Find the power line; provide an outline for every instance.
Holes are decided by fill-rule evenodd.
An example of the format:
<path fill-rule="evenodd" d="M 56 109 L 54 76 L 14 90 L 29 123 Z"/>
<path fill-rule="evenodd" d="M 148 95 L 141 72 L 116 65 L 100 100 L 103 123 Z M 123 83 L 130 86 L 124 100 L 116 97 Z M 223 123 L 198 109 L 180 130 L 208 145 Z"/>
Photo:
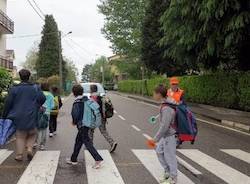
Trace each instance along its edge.
<path fill-rule="evenodd" d="M 30 5 L 32 8 L 40 18 L 44 21 L 45 21 L 44 17 L 39 13 L 31 2 L 30 0 L 27 0 Z"/>
<path fill-rule="evenodd" d="M 80 54 L 79 53 L 76 49 L 74 49 L 70 43 L 66 40 L 62 40 L 73 50 L 71 51 L 74 51 L 79 57 L 80 58 L 84 60 L 85 60 L 87 59 Z"/>
<path fill-rule="evenodd" d="M 69 38 L 70 41 L 79 48 L 81 49 L 89 55 L 96 55 L 92 53 L 84 48 L 79 44 L 73 40 L 74 39 Z"/>
<path fill-rule="evenodd" d="M 58 34 L 58 32 L 52 32 L 50 33 L 40 34 L 36 34 L 22 35 L 10 37 L 7 38 L 9 39 L 23 38 L 35 37 L 39 36 L 46 35 Z"/>
<path fill-rule="evenodd" d="M 45 17 L 45 14 L 44 13 L 36 2 L 35 0 L 32 0 L 37 8 L 44 17 Z"/>

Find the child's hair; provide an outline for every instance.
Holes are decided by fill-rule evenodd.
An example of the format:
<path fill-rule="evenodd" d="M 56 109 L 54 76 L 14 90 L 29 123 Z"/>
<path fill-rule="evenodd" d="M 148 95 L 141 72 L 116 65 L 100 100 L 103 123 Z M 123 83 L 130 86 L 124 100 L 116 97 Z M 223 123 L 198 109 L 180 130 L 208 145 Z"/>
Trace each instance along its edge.
<path fill-rule="evenodd" d="M 41 90 L 44 91 L 50 91 L 50 88 L 49 83 L 45 82 L 41 83 Z"/>
<path fill-rule="evenodd" d="M 154 90 L 154 92 L 157 94 L 161 94 L 161 96 L 165 98 L 167 95 L 167 88 L 162 84 L 158 85 Z"/>
<path fill-rule="evenodd" d="M 99 90 L 98 89 L 97 85 L 93 84 L 90 86 L 90 91 L 91 93 L 95 93 Z"/>
<path fill-rule="evenodd" d="M 59 88 L 57 86 L 53 86 L 52 85 L 51 90 L 53 94 L 54 95 L 58 95 L 59 93 Z"/>
<path fill-rule="evenodd" d="M 73 86 L 72 90 L 73 94 L 75 97 L 83 95 L 83 87 L 79 84 L 77 84 Z"/>

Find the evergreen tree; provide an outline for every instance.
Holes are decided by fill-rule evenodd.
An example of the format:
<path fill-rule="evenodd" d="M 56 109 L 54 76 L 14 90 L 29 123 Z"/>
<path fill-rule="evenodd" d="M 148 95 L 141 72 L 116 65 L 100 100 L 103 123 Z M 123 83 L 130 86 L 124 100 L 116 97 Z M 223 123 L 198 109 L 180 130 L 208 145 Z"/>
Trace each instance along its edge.
<path fill-rule="evenodd" d="M 45 24 L 42 31 L 42 37 L 41 42 L 39 46 L 38 60 L 36 64 L 36 66 L 37 74 L 39 78 L 44 77 L 49 77 L 53 75 L 59 75 L 59 54 L 63 54 L 58 52 L 62 50 L 60 49 L 59 48 L 59 34 L 57 24 L 54 19 L 52 15 L 46 15 L 45 18 Z M 65 72 L 65 62 L 63 62 L 64 74 Z"/>

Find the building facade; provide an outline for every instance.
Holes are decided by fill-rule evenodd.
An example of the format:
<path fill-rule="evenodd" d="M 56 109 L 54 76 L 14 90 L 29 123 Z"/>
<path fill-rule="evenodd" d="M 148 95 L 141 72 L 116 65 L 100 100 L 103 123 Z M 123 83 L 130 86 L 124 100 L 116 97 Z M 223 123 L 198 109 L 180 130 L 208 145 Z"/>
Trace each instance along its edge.
<path fill-rule="evenodd" d="M 0 67 L 6 68 L 8 70 L 12 71 L 14 66 L 13 65 L 14 56 L 14 52 L 13 50 L 9 51 L 6 50 L 6 35 L 9 34 L 13 34 L 14 32 L 14 23 L 7 15 L 7 0 L 0 0 Z"/>

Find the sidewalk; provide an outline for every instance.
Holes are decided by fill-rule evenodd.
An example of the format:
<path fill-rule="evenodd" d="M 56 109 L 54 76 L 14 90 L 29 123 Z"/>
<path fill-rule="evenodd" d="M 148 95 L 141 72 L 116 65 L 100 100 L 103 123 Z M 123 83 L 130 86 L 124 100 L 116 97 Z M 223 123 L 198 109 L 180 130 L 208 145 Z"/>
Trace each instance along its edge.
<path fill-rule="evenodd" d="M 194 113 L 207 118 L 214 120 L 220 124 L 224 125 L 250 133 L 250 112 L 247 112 L 229 109 L 207 105 L 191 103 L 188 103 L 189 106 Z M 137 100 L 156 105 L 158 105 L 158 102 L 154 101 L 153 99 L 149 97 L 145 97 L 137 95 L 124 93 L 118 92 L 111 92 L 120 95 L 125 96 L 129 98 Z"/>

